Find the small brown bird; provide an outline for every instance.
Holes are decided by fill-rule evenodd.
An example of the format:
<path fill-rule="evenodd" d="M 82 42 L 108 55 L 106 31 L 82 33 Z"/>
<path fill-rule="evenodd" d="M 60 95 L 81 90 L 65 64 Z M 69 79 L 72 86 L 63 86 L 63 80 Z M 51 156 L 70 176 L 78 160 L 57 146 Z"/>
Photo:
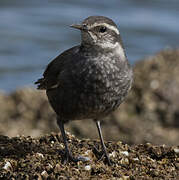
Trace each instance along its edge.
<path fill-rule="evenodd" d="M 43 75 L 43 78 L 39 79 L 35 84 L 38 84 L 38 89 L 45 89 L 50 103 L 57 115 L 57 122 L 60 128 L 65 147 L 65 157 L 66 161 L 74 161 L 83 160 L 83 158 L 73 158 L 69 149 L 64 128 L 65 123 L 72 120 L 93 119 L 96 123 L 101 142 L 103 154 L 104 154 L 109 165 L 111 164 L 103 139 L 99 121 L 118 108 L 126 96 L 131 87 L 133 79 L 133 74 L 132 69 L 127 60 L 119 31 L 115 23 L 109 18 L 101 16 L 90 16 L 80 24 L 70 26 L 80 30 L 81 32 L 82 41 L 80 45 L 70 48 L 72 49 L 67 50 L 54 59 L 47 67 Z"/>

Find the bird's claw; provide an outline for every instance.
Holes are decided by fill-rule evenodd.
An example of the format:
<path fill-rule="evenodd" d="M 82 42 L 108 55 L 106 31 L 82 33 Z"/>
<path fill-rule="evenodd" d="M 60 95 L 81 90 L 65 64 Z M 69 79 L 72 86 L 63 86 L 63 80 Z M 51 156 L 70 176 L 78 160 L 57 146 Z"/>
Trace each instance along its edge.
<path fill-rule="evenodd" d="M 75 162 L 75 163 L 79 161 L 85 162 L 90 161 L 90 158 L 82 156 L 75 157 L 74 158 L 70 152 L 66 152 L 64 156 L 63 164 L 64 163 L 65 164 L 71 162 Z"/>
<path fill-rule="evenodd" d="M 94 145 L 94 149 L 97 154 L 100 154 L 100 158 L 97 160 L 100 161 L 105 158 L 105 159 L 110 167 L 112 164 L 108 155 L 105 151 L 99 151 Z"/>

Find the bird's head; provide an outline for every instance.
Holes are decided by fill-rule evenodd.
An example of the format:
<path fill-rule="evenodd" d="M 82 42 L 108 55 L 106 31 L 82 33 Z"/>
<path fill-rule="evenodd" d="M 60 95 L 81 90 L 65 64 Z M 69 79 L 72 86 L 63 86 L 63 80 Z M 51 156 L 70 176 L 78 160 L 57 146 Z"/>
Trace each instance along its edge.
<path fill-rule="evenodd" d="M 80 24 L 74 24 L 70 26 L 72 27 L 81 30 L 82 40 L 82 45 L 87 46 L 97 46 L 103 49 L 113 49 L 119 46 L 122 48 L 123 48 L 122 41 L 120 35 L 120 33 L 115 23 L 110 19 L 106 17 L 102 16 L 91 16 L 87 18 Z"/>

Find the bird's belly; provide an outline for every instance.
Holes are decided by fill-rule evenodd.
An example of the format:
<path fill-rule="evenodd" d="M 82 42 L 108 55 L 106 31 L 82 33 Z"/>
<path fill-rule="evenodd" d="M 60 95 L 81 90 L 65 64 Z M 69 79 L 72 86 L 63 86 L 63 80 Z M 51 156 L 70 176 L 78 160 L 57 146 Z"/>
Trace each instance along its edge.
<path fill-rule="evenodd" d="M 64 119 L 64 121 L 82 119 L 95 118 L 99 118 L 107 115 L 116 109 L 121 103 L 125 95 L 125 93 L 120 90 L 118 86 L 116 88 L 113 84 L 113 88 L 108 87 L 104 86 L 104 87 L 99 86 L 98 87 L 99 83 L 95 86 L 95 90 L 94 88 L 84 89 L 84 87 L 80 88 L 81 89 L 76 89 L 75 86 L 72 88 L 64 88 L 66 89 L 61 88 L 49 91 L 47 94 L 50 103 L 55 111 L 60 117 Z"/>

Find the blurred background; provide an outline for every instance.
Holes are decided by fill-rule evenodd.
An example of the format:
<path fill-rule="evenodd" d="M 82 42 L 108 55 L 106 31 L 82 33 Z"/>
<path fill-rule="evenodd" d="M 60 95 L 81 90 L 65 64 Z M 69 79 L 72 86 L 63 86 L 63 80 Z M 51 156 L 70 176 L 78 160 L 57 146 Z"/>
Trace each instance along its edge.
<path fill-rule="evenodd" d="M 179 14 L 179 0 L 110 0 L 74 0 L 33 0 L 29 1 L 19 0 L 1 0 L 0 3 L 0 135 L 17 136 L 18 134 L 37 137 L 46 133 L 59 132 L 56 122 L 56 117 L 48 102 L 44 91 L 36 91 L 33 84 L 37 79 L 41 77 L 46 66 L 49 62 L 63 51 L 80 43 L 80 32 L 69 27 L 69 25 L 83 21 L 86 17 L 93 15 L 101 15 L 109 17 L 113 19 L 119 27 L 126 50 L 129 61 L 134 67 L 135 80 L 132 89 L 124 103 L 121 105 L 119 110 L 102 122 L 102 129 L 105 140 L 123 141 L 125 143 L 134 144 L 150 142 L 156 144 L 163 144 L 174 145 L 179 144 L 179 54 Z M 97 130 L 95 128 L 95 124 L 91 121 L 75 121 L 66 125 L 66 129 L 80 138 L 98 138 Z M 31 88 L 21 88 L 25 86 Z"/>
<path fill-rule="evenodd" d="M 179 0 L 127 0 L 123 1 L 115 0 L 105 0 L 101 1 L 91 0 L 79 0 L 75 1 L 71 0 L 65 1 L 67 0 L 34 0 L 30 1 L 18 0 L 1 0 L 0 3 L 0 83 L 0 89 L 5 91 L 10 92 L 20 87 L 27 86 L 33 86 L 33 82 L 41 76 L 46 65 L 56 56 L 66 49 L 71 47 L 80 43 L 80 32 L 69 27 L 73 23 L 81 22 L 85 18 L 91 15 L 103 15 L 112 18 L 117 24 L 119 26 L 127 53 L 128 58 L 132 64 L 145 56 L 149 56 L 162 49 L 170 47 L 171 48 L 177 47 L 179 43 Z"/>

